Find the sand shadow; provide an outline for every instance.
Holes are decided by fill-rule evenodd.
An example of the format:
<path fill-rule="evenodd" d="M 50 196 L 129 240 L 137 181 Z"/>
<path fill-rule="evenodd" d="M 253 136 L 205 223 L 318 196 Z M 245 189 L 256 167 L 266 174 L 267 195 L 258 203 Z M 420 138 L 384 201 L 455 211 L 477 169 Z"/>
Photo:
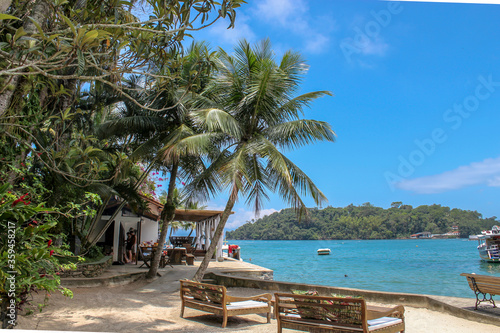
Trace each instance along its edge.
<path fill-rule="evenodd" d="M 213 329 L 213 332 L 218 332 L 222 330 L 226 330 L 231 331 L 231 330 L 255 326 L 265 325 L 269 325 L 267 322 L 267 316 L 261 314 L 241 315 L 228 317 L 226 328 L 222 329 L 223 316 L 212 314 L 202 314 L 190 313 L 187 308 L 184 313 L 184 317 L 179 319 L 195 323 L 201 324 L 207 326 L 208 331 L 203 332 L 212 332 L 210 329 Z M 257 316 L 261 317 L 261 321 L 260 319 L 254 320 L 251 316 Z"/>

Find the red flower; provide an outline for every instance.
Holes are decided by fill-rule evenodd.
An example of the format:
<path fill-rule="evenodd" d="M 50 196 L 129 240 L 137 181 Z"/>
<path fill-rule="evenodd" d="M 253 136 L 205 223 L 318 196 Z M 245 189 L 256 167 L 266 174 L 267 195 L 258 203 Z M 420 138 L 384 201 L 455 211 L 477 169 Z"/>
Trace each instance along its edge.
<path fill-rule="evenodd" d="M 19 202 L 23 202 L 24 204 L 24 197 L 28 195 L 28 193 L 23 195 L 12 203 L 12 207 L 15 207 Z"/>
<path fill-rule="evenodd" d="M 48 246 L 51 246 L 52 242 L 52 239 L 49 239 L 48 242 Z"/>
<path fill-rule="evenodd" d="M 37 153 L 38 156 L 41 156 L 43 154 L 41 153 Z"/>
<path fill-rule="evenodd" d="M 160 184 L 158 185 L 156 186 L 158 187 L 162 187 L 162 185 Z"/>
<path fill-rule="evenodd" d="M 183 186 L 184 184 L 185 186 L 185 182 L 181 182 Z"/>
<path fill-rule="evenodd" d="M 54 252 L 54 250 L 50 250 L 49 256 L 52 256 Z"/>

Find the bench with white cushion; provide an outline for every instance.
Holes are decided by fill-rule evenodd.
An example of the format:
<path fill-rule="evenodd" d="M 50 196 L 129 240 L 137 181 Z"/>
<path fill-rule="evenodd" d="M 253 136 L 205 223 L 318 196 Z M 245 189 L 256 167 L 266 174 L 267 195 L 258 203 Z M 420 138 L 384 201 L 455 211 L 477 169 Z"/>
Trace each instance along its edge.
<path fill-rule="evenodd" d="M 208 284 L 185 280 L 181 280 L 181 312 L 180 316 L 183 317 L 184 313 L 184 308 L 187 307 L 223 316 L 222 328 L 225 328 L 227 324 L 227 318 L 234 315 L 255 314 L 263 313 L 267 314 L 267 323 L 270 323 L 271 313 L 271 300 L 272 296 L 269 294 L 263 294 L 251 297 L 238 297 L 227 295 L 227 291 L 225 287 L 221 285 Z"/>
<path fill-rule="evenodd" d="M 275 316 L 278 322 L 278 333 L 281 333 L 283 328 L 305 331 L 316 332 L 338 332 L 389 333 L 404 332 L 405 327 L 404 320 L 404 308 L 400 305 L 394 312 L 378 318 L 368 319 L 366 302 L 362 299 L 358 298 L 330 297 L 304 295 L 275 293 Z"/>

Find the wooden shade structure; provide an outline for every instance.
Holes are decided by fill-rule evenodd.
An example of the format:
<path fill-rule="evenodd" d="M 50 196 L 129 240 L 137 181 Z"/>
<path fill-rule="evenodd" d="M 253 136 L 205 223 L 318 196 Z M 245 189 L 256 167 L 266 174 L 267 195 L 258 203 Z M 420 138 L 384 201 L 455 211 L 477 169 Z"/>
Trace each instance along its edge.
<path fill-rule="evenodd" d="M 214 234 L 224 211 L 212 210 L 175 209 L 174 221 L 192 222 L 196 222 L 196 237 L 195 248 L 207 250 L 211 242 L 217 241 L 216 260 L 222 260 L 223 235 L 217 240 L 213 240 Z M 148 212 L 145 214 L 149 214 L 153 216 L 158 220 L 160 219 L 162 208 L 163 210 L 163 204 L 153 199 L 143 196 L 143 197 L 148 203 Z"/>

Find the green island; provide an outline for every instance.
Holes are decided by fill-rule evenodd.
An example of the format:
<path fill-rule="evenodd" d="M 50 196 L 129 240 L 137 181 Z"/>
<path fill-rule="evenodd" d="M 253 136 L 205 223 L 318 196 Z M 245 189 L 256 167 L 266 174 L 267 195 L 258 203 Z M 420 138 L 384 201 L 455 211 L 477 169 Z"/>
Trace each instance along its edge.
<path fill-rule="evenodd" d="M 422 205 L 414 208 L 410 205 L 404 205 L 400 202 L 393 202 L 390 208 L 386 209 L 367 203 L 358 206 L 350 205 L 346 207 L 327 207 L 323 209 L 312 208 L 308 210 L 310 216 L 299 219 L 293 209 L 285 209 L 254 221 L 250 221 L 233 231 L 228 231 L 226 235 L 228 239 L 237 240 L 317 240 L 340 239 L 346 240 L 353 239 L 396 239 L 409 238 L 413 235 L 422 232 L 443 235 L 455 229 L 459 231 L 459 237 L 465 238 L 470 235 L 477 234 L 482 230 L 489 229 L 498 222 L 495 217 L 483 218 L 479 212 L 447 207 L 435 204 L 431 205 Z M 453 234 L 448 237 L 458 237 Z"/>

